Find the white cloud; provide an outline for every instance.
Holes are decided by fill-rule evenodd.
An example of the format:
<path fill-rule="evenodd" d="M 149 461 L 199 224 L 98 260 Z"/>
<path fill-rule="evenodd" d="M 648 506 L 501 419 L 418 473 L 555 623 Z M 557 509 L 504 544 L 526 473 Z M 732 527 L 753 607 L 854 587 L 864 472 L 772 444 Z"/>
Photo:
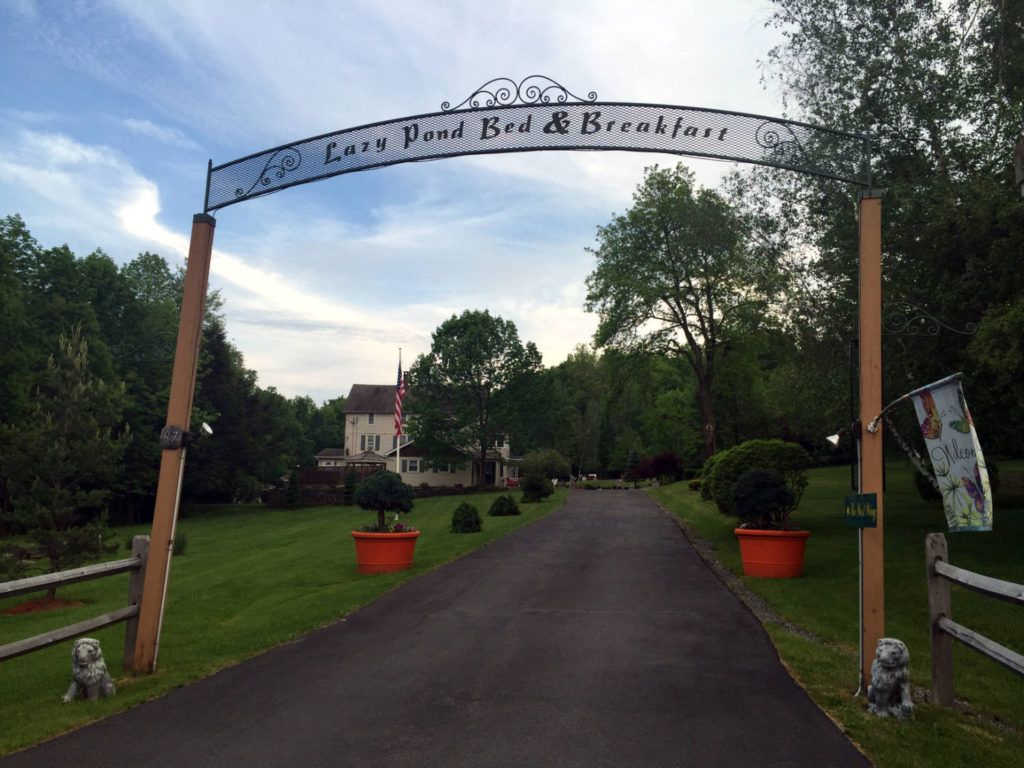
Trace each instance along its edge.
<path fill-rule="evenodd" d="M 547 74 L 581 97 L 593 89 L 601 100 L 666 103 L 774 114 L 773 97 L 761 90 L 756 62 L 777 40 L 755 20 L 756 0 L 708 3 L 703 0 L 496 0 L 485 4 L 472 0 L 305 0 L 289 5 L 232 0 L 107 0 L 92 4 L 54 4 L 41 17 L 34 2 L 18 2 L 19 44 L 29 46 L 34 66 L 72 77 L 84 88 L 78 105 L 38 87 L 11 99 L 0 123 L 0 197 L 14 202 L 37 238 L 46 245 L 66 240 L 79 254 L 99 246 L 123 262 L 143 248 L 184 259 L 195 198 L 181 169 L 207 146 L 218 163 L 307 136 L 439 109 L 442 101 L 458 102 L 491 77 Z M 387 381 L 401 345 L 408 363 L 429 348 L 430 333 L 453 313 L 485 308 L 515 322 L 522 339 L 537 342 L 548 366 L 560 363 L 576 344 L 590 341 L 597 319 L 582 310 L 596 227 L 628 207 L 645 165 L 687 163 L 710 186 L 728 166 L 665 155 L 545 152 L 457 159 L 350 176 L 233 206 L 218 213 L 211 283 L 223 292 L 228 331 L 264 385 L 321 399 L 347 393 L 350 383 Z"/>
<path fill-rule="evenodd" d="M 164 144 L 191 151 L 200 151 L 199 145 L 188 137 L 181 131 L 175 128 L 157 125 L 150 120 L 130 118 L 122 121 L 124 126 L 133 132 L 153 139 Z"/>

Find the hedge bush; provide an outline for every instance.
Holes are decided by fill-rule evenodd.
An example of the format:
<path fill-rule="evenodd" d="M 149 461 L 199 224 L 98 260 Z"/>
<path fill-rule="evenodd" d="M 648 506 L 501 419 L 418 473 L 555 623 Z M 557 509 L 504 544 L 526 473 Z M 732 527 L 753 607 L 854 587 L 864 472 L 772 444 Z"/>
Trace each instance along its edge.
<path fill-rule="evenodd" d="M 467 502 L 463 502 L 456 509 L 453 514 L 450 528 L 450 532 L 455 533 L 469 533 L 480 532 L 482 529 L 482 522 L 477 507 Z"/>
<path fill-rule="evenodd" d="M 793 509 L 798 505 L 807 483 L 805 469 L 811 465 L 811 455 L 799 444 L 776 439 L 748 441 L 715 455 L 710 475 L 706 475 L 701 490 L 703 498 L 706 489 L 710 489 L 710 498 L 714 500 L 720 512 L 733 515 L 732 492 L 735 483 L 744 472 L 755 467 L 776 471 L 785 478 L 786 486 L 793 497 Z"/>
<path fill-rule="evenodd" d="M 488 512 L 489 516 L 512 516 L 522 514 L 514 499 L 508 495 L 503 495 L 494 500 Z"/>
<path fill-rule="evenodd" d="M 713 474 L 715 465 L 722 453 L 718 453 L 706 459 L 701 472 L 702 483 L 700 489 L 702 500 L 709 501 L 713 498 L 712 493 L 711 478 Z"/>

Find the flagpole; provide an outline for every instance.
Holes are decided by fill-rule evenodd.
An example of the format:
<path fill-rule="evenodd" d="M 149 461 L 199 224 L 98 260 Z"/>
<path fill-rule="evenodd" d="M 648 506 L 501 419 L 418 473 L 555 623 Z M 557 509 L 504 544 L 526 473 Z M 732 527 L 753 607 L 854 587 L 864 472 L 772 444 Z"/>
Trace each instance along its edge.
<path fill-rule="evenodd" d="M 401 480 L 401 474 L 400 459 L 402 438 L 401 417 L 398 412 L 396 402 L 396 467 L 395 471 Z M 401 353 L 401 347 L 399 347 L 399 351 L 398 380 L 396 384 L 396 401 L 400 398 L 399 391 L 401 386 L 402 376 Z"/>

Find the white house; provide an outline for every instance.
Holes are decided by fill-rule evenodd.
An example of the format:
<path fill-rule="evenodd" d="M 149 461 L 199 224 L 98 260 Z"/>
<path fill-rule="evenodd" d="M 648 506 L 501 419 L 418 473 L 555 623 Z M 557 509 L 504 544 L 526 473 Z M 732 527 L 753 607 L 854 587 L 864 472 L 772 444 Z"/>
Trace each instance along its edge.
<path fill-rule="evenodd" d="M 344 449 L 328 448 L 317 454 L 318 468 L 344 467 L 359 464 L 382 464 L 386 469 L 398 473 L 406 483 L 416 486 L 425 483 L 432 486 L 470 486 L 478 484 L 478 452 L 465 451 L 466 461 L 464 467 L 431 468 L 426 466 L 424 454 L 406 434 L 395 437 L 395 384 L 376 385 L 354 384 L 346 400 L 345 408 L 346 424 Z M 503 439 L 488 452 L 485 467 L 486 485 L 506 487 L 510 469 L 515 477 L 515 468 L 509 466 L 510 451 L 508 441 Z M 415 414 L 410 415 L 407 409 L 403 409 L 405 422 L 415 418 Z M 404 405 L 414 405 L 414 401 L 407 397 Z"/>

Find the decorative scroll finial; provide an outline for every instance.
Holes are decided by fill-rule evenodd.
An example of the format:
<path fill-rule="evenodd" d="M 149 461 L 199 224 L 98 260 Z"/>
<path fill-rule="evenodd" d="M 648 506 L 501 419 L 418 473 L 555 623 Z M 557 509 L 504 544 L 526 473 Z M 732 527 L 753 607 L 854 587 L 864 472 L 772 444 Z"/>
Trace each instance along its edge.
<path fill-rule="evenodd" d="M 590 91 L 584 100 L 550 78 L 542 75 L 530 75 L 518 83 L 509 78 L 495 78 L 485 83 L 459 104 L 453 108 L 448 101 L 442 102 L 441 109 L 446 112 L 454 111 L 468 104 L 470 109 L 487 108 L 498 106 L 510 106 L 518 103 L 529 106 L 554 103 L 567 103 L 571 97 L 578 102 L 594 102 L 598 99 L 596 92 Z"/>
<path fill-rule="evenodd" d="M 947 331 L 963 335 L 974 335 L 978 330 L 977 324 L 972 322 L 968 323 L 963 330 L 953 328 L 919 307 L 906 302 L 896 302 L 886 306 L 883 311 L 883 319 L 882 328 L 884 333 L 891 335 L 926 335 L 937 336 L 943 328 Z"/>
<path fill-rule="evenodd" d="M 287 174 L 298 169 L 302 162 L 301 152 L 296 147 L 286 147 L 275 152 L 268 158 L 261 173 L 247 190 L 239 186 L 235 191 L 235 196 L 240 198 L 248 196 L 258 184 L 266 187 L 272 185 L 272 176 L 279 180 L 283 179 Z"/>
<path fill-rule="evenodd" d="M 782 122 L 776 121 L 766 121 L 755 130 L 755 139 L 758 145 L 769 151 L 775 160 L 782 162 L 797 160 L 804 153 L 804 147 L 792 127 Z"/>

